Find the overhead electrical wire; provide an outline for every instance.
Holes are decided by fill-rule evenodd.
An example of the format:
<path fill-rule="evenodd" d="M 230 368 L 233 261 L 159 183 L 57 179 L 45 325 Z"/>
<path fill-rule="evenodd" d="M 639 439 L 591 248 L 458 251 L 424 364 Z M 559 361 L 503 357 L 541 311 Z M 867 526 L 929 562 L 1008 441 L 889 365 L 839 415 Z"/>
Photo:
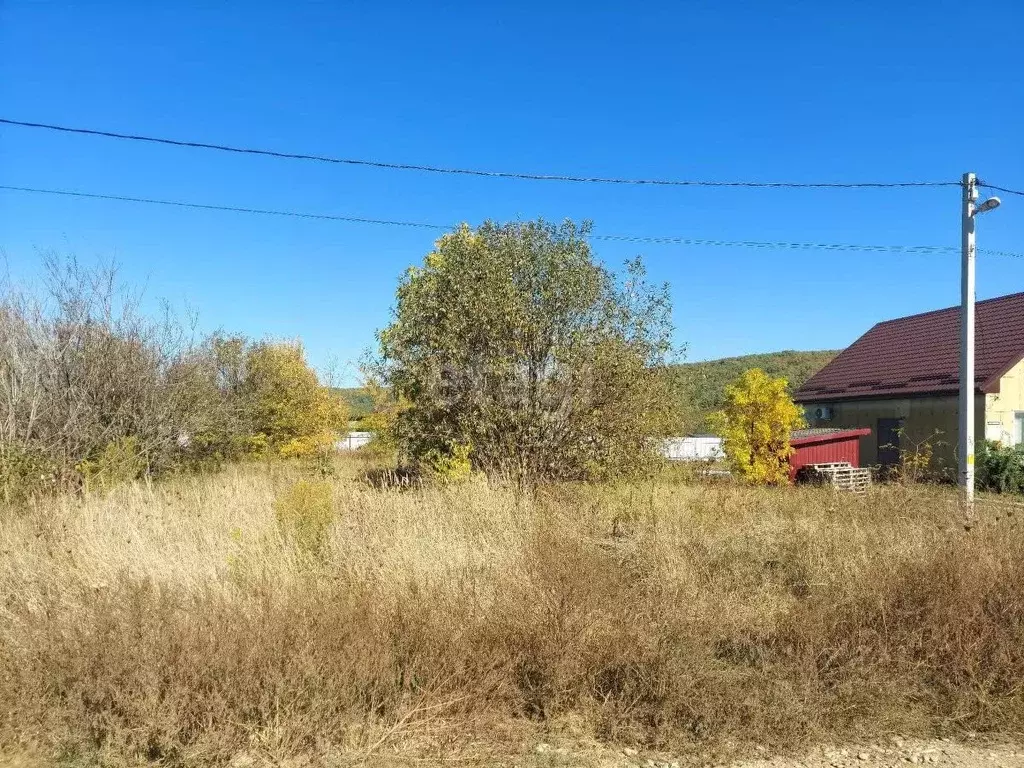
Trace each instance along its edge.
<path fill-rule="evenodd" d="M 977 183 L 978 186 L 1011 194 L 1020 196 L 1024 196 L 1024 190 L 1015 190 L 1000 186 L 998 186 L 979 180 Z"/>
<path fill-rule="evenodd" d="M 197 209 L 310 219 L 338 221 L 344 222 L 446 230 L 451 228 L 447 226 L 423 223 L 326 214 L 318 214 L 290 211 L 195 203 L 189 202 L 92 193 L 68 190 L 58 190 L 4 185 L 0 185 L 0 189 L 23 192 L 138 203 Z"/>
<path fill-rule="evenodd" d="M 0 190 L 81 198 L 136 203 L 193 209 L 331 221 L 447 231 L 454 229 L 457 225 L 328 214 L 318 214 L 295 211 L 199 203 L 185 201 L 160 199 L 8 185 L 0 185 Z M 593 233 L 589 237 L 594 240 L 619 242 L 711 247 L 732 247 L 799 250 L 852 251 L 864 252 L 922 254 L 937 253 L 958 253 L 959 249 L 952 246 L 928 245 L 887 245 L 823 243 L 704 239 L 669 236 L 648 236 Z M 979 249 L 980 253 L 1024 259 L 1024 253 L 983 249 Z"/>
<path fill-rule="evenodd" d="M 711 239 L 700 239 L 664 236 L 595 235 L 591 238 L 610 241 L 662 244 L 676 244 L 690 246 L 719 246 L 800 250 L 858 251 L 867 252 L 929 253 L 959 251 L 951 246 L 925 245 L 887 245 L 822 243 L 771 241 L 731 241 Z"/>
<path fill-rule="evenodd" d="M 977 249 L 978 253 L 1003 257 L 1014 258 L 1024 258 L 1024 253 L 1013 252 L 1009 251 L 994 249 L 981 248 Z"/>
<path fill-rule="evenodd" d="M 729 181 L 682 179 L 594 177 L 559 174 L 545 174 L 461 168 L 354 158 L 340 158 L 317 154 L 299 153 L 150 136 L 86 128 L 0 118 L 0 124 L 75 134 L 242 154 L 395 170 L 415 171 L 442 174 L 525 180 L 624 185 L 645 185 L 652 186 L 815 189 L 868 189 L 961 186 L 961 181 L 836 182 L 760 181 Z"/>

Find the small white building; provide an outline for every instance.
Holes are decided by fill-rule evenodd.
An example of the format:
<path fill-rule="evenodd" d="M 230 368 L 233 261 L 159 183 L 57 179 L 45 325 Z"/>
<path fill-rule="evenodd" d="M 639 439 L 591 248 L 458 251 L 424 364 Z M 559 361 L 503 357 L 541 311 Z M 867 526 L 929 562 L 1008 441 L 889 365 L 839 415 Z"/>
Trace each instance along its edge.
<path fill-rule="evenodd" d="M 704 434 L 665 439 L 662 448 L 663 455 L 670 460 L 677 461 L 712 461 L 725 458 L 722 446 L 722 438 L 714 435 Z"/>
<path fill-rule="evenodd" d="M 372 440 L 373 432 L 354 431 L 349 433 L 336 442 L 335 447 L 337 451 L 349 451 L 356 450 L 366 445 Z"/>

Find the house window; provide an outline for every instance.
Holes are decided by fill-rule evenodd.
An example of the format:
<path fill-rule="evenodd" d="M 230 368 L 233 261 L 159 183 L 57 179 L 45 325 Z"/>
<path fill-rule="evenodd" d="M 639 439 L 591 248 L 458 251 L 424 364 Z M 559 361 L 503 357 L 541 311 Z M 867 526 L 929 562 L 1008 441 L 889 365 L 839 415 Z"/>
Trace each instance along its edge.
<path fill-rule="evenodd" d="M 1024 445 L 1024 412 L 1015 412 L 1014 427 L 1014 435 L 1013 437 L 1014 445 Z"/>

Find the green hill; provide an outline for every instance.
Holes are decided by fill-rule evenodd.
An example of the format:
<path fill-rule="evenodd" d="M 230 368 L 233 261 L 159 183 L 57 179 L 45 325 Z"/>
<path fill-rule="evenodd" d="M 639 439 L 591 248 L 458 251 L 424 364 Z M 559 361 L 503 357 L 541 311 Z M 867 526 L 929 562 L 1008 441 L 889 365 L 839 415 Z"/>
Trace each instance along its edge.
<path fill-rule="evenodd" d="M 373 401 L 371 396 L 365 388 L 361 387 L 353 387 L 349 388 L 332 388 L 333 392 L 341 397 L 344 402 L 348 405 L 350 420 L 358 421 L 372 412 L 373 406 Z"/>
<path fill-rule="evenodd" d="M 789 381 L 791 391 L 798 388 L 836 356 L 837 352 L 832 350 L 810 351 L 787 351 L 756 354 L 683 364 L 674 367 L 675 382 L 680 396 L 689 406 L 690 413 L 688 419 L 694 430 L 704 429 L 707 415 L 723 406 L 725 387 L 747 370 L 753 368 L 760 368 L 773 377 L 784 377 Z"/>

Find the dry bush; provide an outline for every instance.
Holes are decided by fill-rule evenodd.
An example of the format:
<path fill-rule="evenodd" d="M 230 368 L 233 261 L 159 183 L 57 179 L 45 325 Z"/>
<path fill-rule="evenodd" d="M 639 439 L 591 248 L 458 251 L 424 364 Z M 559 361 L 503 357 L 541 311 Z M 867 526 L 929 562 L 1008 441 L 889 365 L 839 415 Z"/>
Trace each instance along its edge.
<path fill-rule="evenodd" d="M 308 364 L 298 342 L 250 342 L 241 337 L 200 336 L 193 325 L 166 307 L 155 317 L 143 312 L 142 300 L 119 284 L 114 266 L 86 267 L 71 258 L 52 256 L 46 259 L 46 281 L 37 291 L 0 283 L 0 500 L 19 501 L 63 489 L 107 490 L 125 481 L 222 466 L 225 462 L 271 451 L 290 456 L 319 456 L 329 451 L 345 421 L 345 409 Z"/>
<path fill-rule="evenodd" d="M 90 477 L 102 485 L 168 470 L 179 457 L 181 437 L 201 431 L 218 418 L 210 345 L 166 307 L 156 318 L 142 313 L 140 297 L 120 287 L 114 266 L 85 267 L 72 259 L 52 255 L 46 258 L 44 287 L 34 291 L 3 284 L 0 305 L 0 492 L 7 499 L 25 498 L 54 487 L 74 488 Z M 31 465 L 45 464 L 46 483 L 31 482 L 36 476 L 19 470 L 29 457 Z"/>
<path fill-rule="evenodd" d="M 1011 520 L 962 529 L 944 490 L 895 487 L 858 500 L 822 491 L 666 484 L 548 487 L 525 497 L 481 483 L 391 492 L 355 481 L 363 465 L 343 463 L 332 482 L 333 525 L 314 568 L 278 526 L 275 510 L 294 486 L 298 471 L 281 465 L 236 468 L 218 476 L 120 488 L 103 499 L 58 499 L 5 513 L 0 536 L 0 751 L 30 747 L 68 756 L 187 765 L 225 762 L 241 753 L 321 759 L 364 756 L 382 749 L 449 754 L 482 739 L 514 751 L 524 735 L 568 728 L 575 736 L 681 750 L 757 742 L 784 749 L 809 740 L 893 731 L 1019 730 L 1024 723 L 1024 535 Z"/>

